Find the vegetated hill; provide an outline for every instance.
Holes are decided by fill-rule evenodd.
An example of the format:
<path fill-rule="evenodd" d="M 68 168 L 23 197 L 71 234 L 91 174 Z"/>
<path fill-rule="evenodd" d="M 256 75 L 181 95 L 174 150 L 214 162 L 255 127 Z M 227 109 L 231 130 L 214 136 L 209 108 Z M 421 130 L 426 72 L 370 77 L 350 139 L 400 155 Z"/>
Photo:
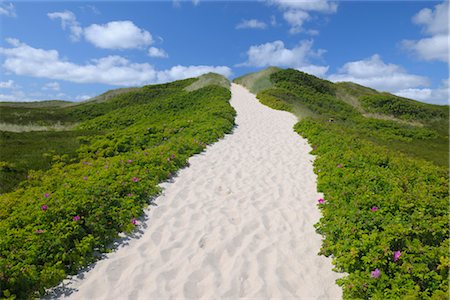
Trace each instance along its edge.
<path fill-rule="evenodd" d="M 30 170 L 35 162 L 25 157 L 23 167 L 28 168 L 26 179 L 12 187 L 11 192 L 0 195 L 0 297 L 24 299 L 42 296 L 47 288 L 55 285 L 69 274 L 73 274 L 98 258 L 100 253 L 106 251 L 119 232 L 131 232 L 144 207 L 160 192 L 159 183 L 170 178 L 181 168 L 187 165 L 189 156 L 202 152 L 206 145 L 216 141 L 233 129 L 235 112 L 229 103 L 230 93 L 229 89 L 216 85 L 207 85 L 190 92 L 185 89 L 196 82 L 198 77 L 165 84 L 147 86 L 121 94 L 102 102 L 88 102 L 75 106 L 54 108 L 53 114 L 61 117 L 57 122 L 73 121 L 78 124 L 68 132 L 28 132 L 13 134 L 9 132 L 1 132 L 10 139 L 26 144 L 29 151 L 43 152 L 53 150 L 47 166 L 37 171 Z M 11 161 L 15 161 L 18 151 L 14 154 L 10 144 L 2 144 L 2 152 L 9 150 L 7 157 L 2 156 L 3 176 L 10 177 L 8 169 L 14 169 Z M 30 119 L 20 121 L 26 124 L 37 121 L 34 111 L 30 110 Z"/>
<path fill-rule="evenodd" d="M 251 90 L 261 81 L 270 82 L 265 89 L 260 89 L 258 96 L 261 102 L 274 108 L 290 111 L 297 115 L 300 119 L 307 117 L 344 122 L 348 128 L 377 143 L 402 152 L 410 156 L 425 159 L 442 166 L 448 166 L 449 160 L 449 142 L 448 138 L 449 114 L 449 105 L 432 105 L 386 93 L 381 93 L 375 90 L 353 83 L 344 82 L 338 83 L 333 83 L 302 72 L 290 69 L 275 73 L 271 67 L 269 71 L 265 70 L 238 78 L 234 81 L 242 84 Z"/>
<path fill-rule="evenodd" d="M 126 88 L 121 88 L 110 90 L 106 92 L 92 98 L 79 102 L 71 102 L 71 105 L 77 106 L 78 105 L 83 105 L 89 102 L 103 102 L 122 94 L 130 92 L 137 91 L 142 88 L 138 87 L 130 87 Z"/>
<path fill-rule="evenodd" d="M 272 87 L 273 83 L 270 80 L 269 76 L 273 73 L 282 69 L 275 67 L 269 67 L 259 72 L 250 73 L 246 75 L 237 78 L 233 80 L 235 82 L 244 86 L 253 93 L 257 93 L 265 89 Z"/>
<path fill-rule="evenodd" d="M 62 100 L 47 100 L 45 101 L 21 102 L 0 102 L 0 116 L 1 114 L 1 109 L 5 107 L 25 107 L 29 108 L 48 107 L 60 107 L 64 106 L 71 105 L 73 102 Z"/>
<path fill-rule="evenodd" d="M 342 286 L 345 299 L 448 299 L 449 258 L 448 175 L 448 106 L 431 105 L 383 93 L 351 83 L 334 83 L 291 69 L 271 73 L 265 81 L 270 80 L 269 88 L 260 91 L 257 96 L 262 103 L 273 108 L 294 112 L 300 119 L 294 127 L 295 131 L 307 139 L 313 147 L 312 154 L 316 155 L 315 171 L 318 176 L 318 190 L 324 193 L 325 202 L 318 204 L 323 216 L 315 228 L 324 236 L 321 254 L 332 255 L 337 270 L 348 274 L 337 282 Z M 239 80 L 251 88 L 254 83 L 251 79 L 259 77 L 254 75 Z"/>

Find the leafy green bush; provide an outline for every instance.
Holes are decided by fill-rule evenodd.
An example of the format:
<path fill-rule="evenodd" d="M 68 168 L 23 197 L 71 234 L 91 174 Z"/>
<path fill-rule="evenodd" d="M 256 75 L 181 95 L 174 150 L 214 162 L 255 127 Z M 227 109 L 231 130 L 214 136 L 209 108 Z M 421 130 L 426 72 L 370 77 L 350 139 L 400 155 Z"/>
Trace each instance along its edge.
<path fill-rule="evenodd" d="M 298 71 L 293 69 L 288 69 L 277 72 L 270 74 L 270 79 L 277 87 L 284 88 L 293 86 L 297 87 L 301 87 L 314 93 L 319 93 L 326 94 L 334 96 L 336 89 L 333 84 L 333 83 L 316 77 L 303 72 Z"/>
<path fill-rule="evenodd" d="M 448 107 L 439 107 L 435 105 L 431 105 L 385 93 L 380 93 L 380 94 L 360 96 L 360 100 L 362 105 L 367 111 L 372 112 L 385 114 L 409 120 L 411 119 L 426 120 L 431 120 L 437 118 L 443 118 L 448 117 Z"/>
<path fill-rule="evenodd" d="M 384 145 L 411 147 L 422 141 L 429 146 L 447 141 L 444 152 L 448 158 L 448 136 L 430 125 L 419 127 L 392 121 L 366 118 L 348 104 L 332 95 L 332 89 L 322 88 L 318 83 L 329 84 L 317 78 L 312 78 L 293 70 L 282 70 L 270 76 L 275 87 L 259 92 L 258 97 L 262 103 L 274 108 L 288 110 L 299 102 L 315 113 L 309 118 L 303 118 L 294 127 L 295 131 L 307 139 L 314 149 L 312 153 L 317 156 L 314 165 L 318 178 L 318 189 L 325 194 L 325 202 L 319 205 L 323 216 L 315 228 L 324 236 L 321 254 L 332 257 L 337 270 L 348 274 L 337 282 L 343 287 L 344 299 L 447 299 L 450 261 L 448 256 L 449 246 L 448 232 L 449 224 L 448 205 L 449 193 L 447 164 L 437 165 L 429 159 L 431 146 L 416 152 L 423 159 L 419 159 L 402 149 L 403 154 L 394 147 L 389 148 Z M 420 102 L 415 113 L 408 111 L 408 118 L 439 118 L 441 107 L 423 104 L 429 109 L 422 111 Z M 392 114 L 386 105 L 382 113 Z M 437 124 L 448 123 L 448 119 L 440 119 Z M 398 116 L 406 116 L 407 109 L 403 110 Z M 307 86 L 309 82 L 313 82 L 312 86 Z"/>
<path fill-rule="evenodd" d="M 82 267 L 94 261 L 100 252 L 108 251 L 108 245 L 122 232 L 132 231 L 143 209 L 160 191 L 158 184 L 174 175 L 178 170 L 186 165 L 189 157 L 202 151 L 207 144 L 212 143 L 233 129 L 235 112 L 229 103 L 230 93 L 225 87 L 209 86 L 190 92 L 183 90 L 196 79 L 189 79 L 168 84 L 145 87 L 141 90 L 119 95 L 110 101 L 89 104 L 93 111 L 83 106 L 77 110 L 71 108 L 70 113 L 75 113 L 86 121 L 79 124 L 78 130 L 94 130 L 103 134 L 80 137 L 76 162 L 64 155 L 54 156 L 51 168 L 46 171 L 30 171 L 27 180 L 12 192 L 0 196 L 0 280 L 1 295 L 21 299 L 42 296 L 46 289 L 56 284 L 68 274 L 74 274 Z M 98 116 L 91 119 L 84 116 L 82 112 Z"/>

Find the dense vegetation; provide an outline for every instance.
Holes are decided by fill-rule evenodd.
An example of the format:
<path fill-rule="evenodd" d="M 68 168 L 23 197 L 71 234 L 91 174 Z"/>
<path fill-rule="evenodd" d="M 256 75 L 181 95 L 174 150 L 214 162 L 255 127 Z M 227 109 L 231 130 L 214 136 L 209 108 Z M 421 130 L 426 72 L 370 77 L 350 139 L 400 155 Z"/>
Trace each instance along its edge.
<path fill-rule="evenodd" d="M 230 95 L 229 89 L 215 85 L 208 85 L 190 92 L 184 90 L 198 79 L 190 79 L 166 84 L 150 86 L 117 95 L 106 101 L 94 101 L 62 108 L 61 114 L 78 122 L 75 131 L 97 133 L 78 136 L 76 154 L 54 154 L 48 170 L 29 171 L 27 179 L 11 192 L 0 196 L 0 297 L 24 299 L 42 295 L 46 289 L 95 260 L 101 252 L 108 251 L 108 247 L 120 232 L 130 232 L 136 225 L 143 208 L 161 191 L 157 184 L 173 176 L 177 170 L 187 165 L 188 158 L 232 130 L 235 112 L 228 102 Z"/>
<path fill-rule="evenodd" d="M 274 108 L 296 112 L 296 107 L 303 107 L 309 113 L 299 114 L 300 122 L 295 125 L 295 130 L 309 141 L 316 156 L 315 171 L 318 175 L 318 189 L 325 194 L 325 202 L 318 204 L 324 215 L 315 227 L 325 237 L 321 253 L 332 257 L 337 270 L 348 274 L 339 280 L 346 299 L 448 299 L 449 246 L 448 231 L 449 226 L 448 209 L 448 132 L 440 129 L 448 126 L 448 106 L 444 107 L 423 104 L 351 85 L 336 84 L 293 70 L 283 70 L 269 75 L 273 86 L 257 94 L 261 102 Z M 444 157 L 438 159 L 432 155 L 435 147 L 406 152 L 405 148 L 419 144 L 437 145 Z M 368 118 L 364 116 L 364 109 L 398 117 L 390 119 Z M 345 101 L 339 98 L 343 87 L 359 101 Z M 402 117 L 417 122 L 417 126 L 401 121 Z"/>

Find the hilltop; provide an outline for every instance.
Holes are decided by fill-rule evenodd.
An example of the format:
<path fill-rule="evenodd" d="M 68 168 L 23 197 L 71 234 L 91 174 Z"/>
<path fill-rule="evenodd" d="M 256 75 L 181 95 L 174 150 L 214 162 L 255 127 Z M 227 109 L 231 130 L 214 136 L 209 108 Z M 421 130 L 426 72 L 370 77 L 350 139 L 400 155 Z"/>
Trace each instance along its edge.
<path fill-rule="evenodd" d="M 236 78 L 235 82 L 243 85 L 256 94 L 262 103 L 277 109 L 287 110 L 295 114 L 300 120 L 309 117 L 315 119 L 334 121 L 345 124 L 354 131 L 358 131 L 361 137 L 400 151 L 408 155 L 424 159 L 441 166 L 448 166 L 449 141 L 448 137 L 449 115 L 449 106 L 428 104 L 382 92 L 350 82 L 333 83 L 302 72 L 290 69 L 284 70 L 272 67 L 261 71 Z"/>

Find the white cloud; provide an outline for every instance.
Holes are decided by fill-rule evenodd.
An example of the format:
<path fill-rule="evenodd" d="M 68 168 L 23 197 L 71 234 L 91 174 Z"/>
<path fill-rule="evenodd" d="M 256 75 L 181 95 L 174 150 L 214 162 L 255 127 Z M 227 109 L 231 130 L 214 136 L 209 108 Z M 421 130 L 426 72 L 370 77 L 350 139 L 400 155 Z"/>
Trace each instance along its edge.
<path fill-rule="evenodd" d="M 58 91 L 60 90 L 60 86 L 58 82 L 52 82 L 45 84 L 42 88 L 42 90 L 49 90 Z"/>
<path fill-rule="evenodd" d="M 278 6 L 283 12 L 283 17 L 286 22 L 291 26 L 290 33 L 295 34 L 295 33 L 304 32 L 312 34 L 318 34 L 317 30 L 305 30 L 303 25 L 306 21 L 310 21 L 312 19 L 311 14 L 314 13 L 331 14 L 336 12 L 338 7 L 337 2 L 330 1 L 326 0 L 306 0 L 302 1 L 294 0 L 268 0 L 268 3 L 274 5 Z"/>
<path fill-rule="evenodd" d="M 311 65 L 307 65 L 296 69 L 298 70 L 315 76 L 320 77 L 324 77 L 327 72 L 329 68 L 329 66 L 323 66 Z"/>
<path fill-rule="evenodd" d="M 283 17 L 291 26 L 290 33 L 294 33 L 293 34 L 301 32 L 303 30 L 302 27 L 304 22 L 310 19 L 310 16 L 308 12 L 301 10 L 288 10 L 284 12 Z"/>
<path fill-rule="evenodd" d="M 65 11 L 59 12 L 47 13 L 48 17 L 53 20 L 60 19 L 62 28 L 64 29 L 68 28 L 71 33 L 71 39 L 74 41 L 79 41 L 82 36 L 89 42 L 98 48 L 109 49 L 129 49 L 142 48 L 153 43 L 152 35 L 147 31 L 138 27 L 131 21 L 114 21 L 104 24 L 93 24 L 83 29 L 78 22 L 74 13 L 70 11 L 66 10 Z"/>
<path fill-rule="evenodd" d="M 132 21 L 114 21 L 106 24 L 99 25 L 97 24 L 93 24 L 84 29 L 85 38 L 94 45 L 99 48 L 110 49 L 126 49 L 139 48 L 150 45 L 152 42 L 152 36 L 148 31 L 138 28 Z"/>
<path fill-rule="evenodd" d="M 15 7 L 12 3 L 7 3 L 3 1 L 0 1 L 0 15 L 3 16 L 12 17 L 17 17 Z"/>
<path fill-rule="evenodd" d="M 449 63 L 449 1 L 444 1 L 444 2 L 436 5 L 433 10 L 428 8 L 423 9 L 416 14 L 412 19 L 415 24 L 422 26 L 422 32 L 429 36 L 419 40 L 406 40 L 402 41 L 402 46 L 413 53 L 419 58 L 427 61 L 436 60 Z"/>
<path fill-rule="evenodd" d="M 15 90 L 9 94 L 1 94 L 0 92 L 0 101 L 6 101 L 15 102 L 24 101 L 28 101 L 24 92 L 19 90 Z"/>
<path fill-rule="evenodd" d="M 231 68 L 224 66 L 208 66 L 204 65 L 194 66 L 185 66 L 179 65 L 171 68 L 167 70 L 159 71 L 157 73 L 157 82 L 168 82 L 176 80 L 188 78 L 195 77 L 211 72 L 220 74 L 226 77 L 230 77 L 232 74 Z"/>
<path fill-rule="evenodd" d="M 335 13 L 338 6 L 336 2 L 325 0 L 301 0 L 303 1 L 295 0 L 269 0 L 269 3 L 275 4 L 283 8 L 290 9 L 298 9 L 306 11 L 314 11 L 324 13 Z"/>
<path fill-rule="evenodd" d="M 90 95 L 77 95 L 75 98 L 76 101 L 84 101 L 89 99 L 94 97 Z"/>
<path fill-rule="evenodd" d="M 407 89 L 428 86 L 429 82 L 427 78 L 420 76 L 407 73 L 402 67 L 394 64 L 387 64 L 383 62 L 379 55 L 376 54 L 367 59 L 356 61 L 346 63 L 343 67 L 339 69 L 338 73 L 330 75 L 328 79 L 334 82 L 349 81 L 373 88 L 381 91 L 396 92 L 403 89 Z"/>
<path fill-rule="evenodd" d="M 251 19 L 249 20 L 243 20 L 239 23 L 237 24 L 235 28 L 238 29 L 263 29 L 267 28 L 267 24 L 261 21 L 255 19 Z"/>
<path fill-rule="evenodd" d="M 164 82 L 174 80 L 182 79 L 203 74 L 203 73 L 214 72 L 227 76 L 231 76 L 231 69 L 225 66 L 177 66 L 167 70 L 157 70 L 151 65 L 147 63 L 134 63 L 120 56 L 109 56 L 91 60 L 90 62 L 82 65 L 71 62 L 60 58 L 58 51 L 34 48 L 15 39 L 7 39 L 7 42 L 11 44 L 12 48 L 4 48 L 0 47 L 0 55 L 6 56 L 2 68 L 17 75 L 22 75 L 55 80 L 62 80 L 79 83 L 99 83 L 122 86 L 130 86 Z"/>
<path fill-rule="evenodd" d="M 161 48 L 151 47 L 148 50 L 148 54 L 150 57 L 163 58 L 168 58 L 168 55 L 165 50 Z"/>
<path fill-rule="evenodd" d="M 244 63 L 237 66 L 246 66 L 259 67 L 274 66 L 298 68 L 309 66 L 310 70 L 315 67 L 318 68 L 323 68 L 323 66 L 312 66 L 310 62 L 309 62 L 311 58 L 320 58 L 325 51 L 321 49 L 317 50 L 312 50 L 313 42 L 306 40 L 301 41 L 299 44 L 291 49 L 285 47 L 284 43 L 280 40 L 259 45 L 252 45 L 247 52 L 248 60 Z"/>
<path fill-rule="evenodd" d="M 438 104 L 444 105 L 449 104 L 450 87 L 449 86 L 450 78 L 442 80 L 442 85 L 435 89 L 425 88 L 419 89 L 421 88 L 414 88 L 404 89 L 394 93 L 396 95 L 412 99 L 418 100 L 429 103 Z"/>
<path fill-rule="evenodd" d="M 7 80 L 9 81 L 4 81 L 0 82 L 0 88 L 5 89 L 13 89 L 17 87 L 14 82 L 13 80 Z"/>
<path fill-rule="evenodd" d="M 423 9 L 416 14 L 412 19 L 415 24 L 423 26 L 423 31 L 431 35 L 440 34 L 448 34 L 449 30 L 449 26 L 448 21 L 449 17 L 448 14 L 449 4 L 446 0 L 444 2 L 436 5 L 434 10 L 427 8 Z"/>
<path fill-rule="evenodd" d="M 54 20 L 56 19 L 60 19 L 62 28 L 64 29 L 69 28 L 71 34 L 70 36 L 73 41 L 78 41 L 80 38 L 83 32 L 83 30 L 80 25 L 76 19 L 76 16 L 70 11 L 66 10 L 62 12 L 58 12 L 48 13 L 47 15 L 50 19 Z"/>

